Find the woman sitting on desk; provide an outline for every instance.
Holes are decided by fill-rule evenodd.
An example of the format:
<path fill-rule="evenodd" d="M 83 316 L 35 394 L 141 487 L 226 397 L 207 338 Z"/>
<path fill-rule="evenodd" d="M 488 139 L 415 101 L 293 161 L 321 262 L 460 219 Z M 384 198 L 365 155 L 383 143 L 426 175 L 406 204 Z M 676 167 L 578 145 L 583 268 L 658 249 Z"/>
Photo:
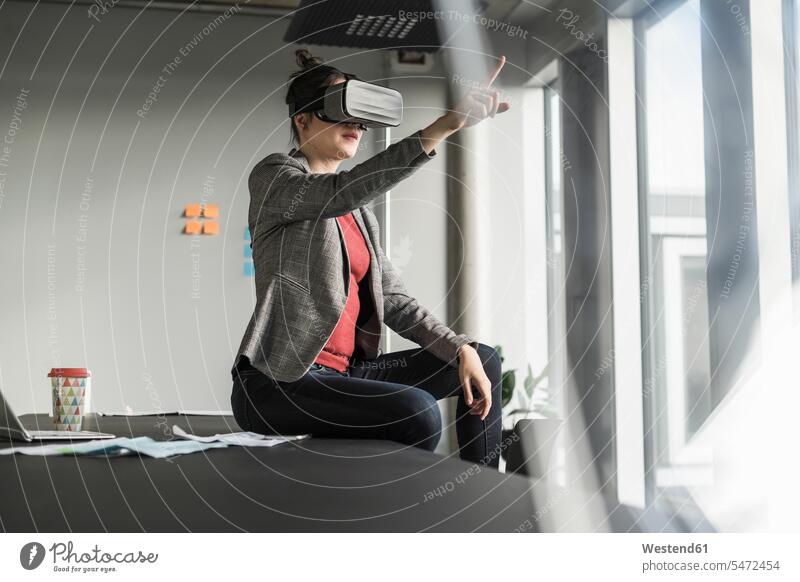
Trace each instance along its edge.
<path fill-rule="evenodd" d="M 267 434 L 311 434 L 315 436 L 387 439 L 433 451 L 441 437 L 442 421 L 436 400 L 458 396 L 456 428 L 461 459 L 493 467 L 498 466 L 501 425 L 501 369 L 499 356 L 493 348 L 466 335 L 454 333 L 411 297 L 380 245 L 378 221 L 366 204 L 408 177 L 435 155 L 434 148 L 450 134 L 509 108 L 490 87 L 506 60 L 502 56 L 485 87 L 474 88 L 451 110 L 425 128 L 392 145 L 350 170 L 336 173 L 341 160 L 355 156 L 366 125 L 352 118 L 338 122 L 320 111 L 320 92 L 357 77 L 323 64 L 303 49 L 296 52 L 301 69 L 293 74 L 287 97 L 297 149 L 269 155 L 256 165 L 249 176 L 250 214 L 257 303 L 233 365 L 232 410 L 242 429 Z M 384 322 L 402 336 L 419 344 L 418 348 L 382 354 L 378 348 Z"/>

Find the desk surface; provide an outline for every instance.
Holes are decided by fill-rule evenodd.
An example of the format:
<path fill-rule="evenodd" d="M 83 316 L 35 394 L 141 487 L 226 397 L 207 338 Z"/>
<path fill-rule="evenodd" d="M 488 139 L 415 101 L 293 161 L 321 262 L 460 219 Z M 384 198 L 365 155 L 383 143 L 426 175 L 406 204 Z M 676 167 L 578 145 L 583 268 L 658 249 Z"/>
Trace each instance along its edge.
<path fill-rule="evenodd" d="M 0 529 L 9 532 L 179 532 L 256 531 L 260 532 L 337 531 L 513 531 L 534 514 L 531 480 L 476 466 L 452 457 L 446 457 L 389 441 L 311 438 L 267 448 L 226 447 L 167 459 L 140 457 L 37 457 L 18 454 L 0 456 Z M 87 415 L 83 428 L 114 433 L 118 436 L 150 436 L 158 440 L 169 440 L 174 423 L 192 434 L 204 435 L 241 430 L 231 416 L 180 416 L 108 417 Z M 21 416 L 25 428 L 51 429 L 48 414 Z M 10 446 L 9 441 L 0 441 L 0 447 Z M 14 446 L 32 446 L 15 441 Z"/>

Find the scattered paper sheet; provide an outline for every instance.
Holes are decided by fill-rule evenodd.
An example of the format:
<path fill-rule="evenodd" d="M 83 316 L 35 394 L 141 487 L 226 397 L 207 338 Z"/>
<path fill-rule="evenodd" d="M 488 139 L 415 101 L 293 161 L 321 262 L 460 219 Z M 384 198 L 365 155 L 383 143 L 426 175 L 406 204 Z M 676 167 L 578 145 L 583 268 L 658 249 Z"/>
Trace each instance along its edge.
<path fill-rule="evenodd" d="M 126 411 L 124 412 L 97 412 L 96 414 L 99 416 L 134 416 L 167 415 L 174 415 L 178 413 L 174 411 L 172 412 L 140 412 Z"/>
<path fill-rule="evenodd" d="M 153 416 L 186 415 L 215 416 L 233 416 L 232 411 L 228 410 L 195 410 L 161 411 L 153 411 L 143 412 L 137 411 L 127 408 L 126 411 L 117 411 L 97 412 L 97 416 Z"/>
<path fill-rule="evenodd" d="M 309 437 L 310 434 L 283 436 L 272 436 L 249 432 L 226 433 L 203 437 L 189 434 L 176 425 L 172 425 L 173 434 L 181 440 L 156 441 L 150 437 L 144 436 L 134 438 L 122 437 L 110 439 L 97 439 L 76 443 L 65 443 L 19 446 L 0 449 L 0 456 L 17 453 L 33 456 L 62 456 L 69 455 L 92 456 L 111 456 L 142 455 L 154 458 L 163 458 L 198 452 L 206 449 L 227 447 L 228 445 L 250 447 L 271 447 L 276 445 Z"/>
<path fill-rule="evenodd" d="M 275 436 L 267 435 L 251 432 L 242 432 L 218 434 L 204 437 L 193 435 L 187 433 L 177 425 L 173 425 L 172 429 L 173 435 L 196 442 L 207 443 L 220 442 L 230 445 L 252 447 L 268 447 L 287 442 L 299 440 L 311 436 L 310 434 L 295 435 L 287 436 Z"/>
<path fill-rule="evenodd" d="M 186 440 L 156 441 L 149 437 L 144 436 L 133 438 L 122 437 L 113 439 L 99 439 L 78 443 L 13 447 L 0 449 L 0 455 L 19 453 L 34 456 L 57 456 L 70 455 L 93 456 L 119 456 L 139 454 L 155 458 L 164 458 L 173 456 L 193 453 L 212 448 L 223 448 L 229 446 L 225 443 L 217 442 L 206 443 Z"/>

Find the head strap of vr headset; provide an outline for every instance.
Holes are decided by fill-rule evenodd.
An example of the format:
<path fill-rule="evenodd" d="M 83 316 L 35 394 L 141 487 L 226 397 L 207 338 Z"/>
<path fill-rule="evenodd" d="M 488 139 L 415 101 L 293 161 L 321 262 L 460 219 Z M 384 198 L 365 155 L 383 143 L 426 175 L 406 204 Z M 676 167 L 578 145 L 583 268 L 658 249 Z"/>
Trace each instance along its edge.
<path fill-rule="evenodd" d="M 298 99 L 292 100 L 287 96 L 286 102 L 289 106 L 289 118 L 299 113 L 318 111 L 324 109 L 324 95 L 331 85 L 327 85 L 319 88 L 314 94 L 305 99 Z M 351 79 L 360 80 L 357 76 L 349 73 L 337 72 L 337 74 L 345 78 L 345 83 Z"/>

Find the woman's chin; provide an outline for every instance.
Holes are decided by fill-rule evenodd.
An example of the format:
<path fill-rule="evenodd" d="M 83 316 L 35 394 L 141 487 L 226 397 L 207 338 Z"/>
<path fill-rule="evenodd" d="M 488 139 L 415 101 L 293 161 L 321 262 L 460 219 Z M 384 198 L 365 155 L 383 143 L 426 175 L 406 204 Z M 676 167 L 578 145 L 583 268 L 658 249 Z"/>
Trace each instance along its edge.
<path fill-rule="evenodd" d="M 337 159 L 347 159 L 352 158 L 355 154 L 357 150 L 357 143 L 356 145 L 349 143 L 340 146 L 337 150 Z"/>

